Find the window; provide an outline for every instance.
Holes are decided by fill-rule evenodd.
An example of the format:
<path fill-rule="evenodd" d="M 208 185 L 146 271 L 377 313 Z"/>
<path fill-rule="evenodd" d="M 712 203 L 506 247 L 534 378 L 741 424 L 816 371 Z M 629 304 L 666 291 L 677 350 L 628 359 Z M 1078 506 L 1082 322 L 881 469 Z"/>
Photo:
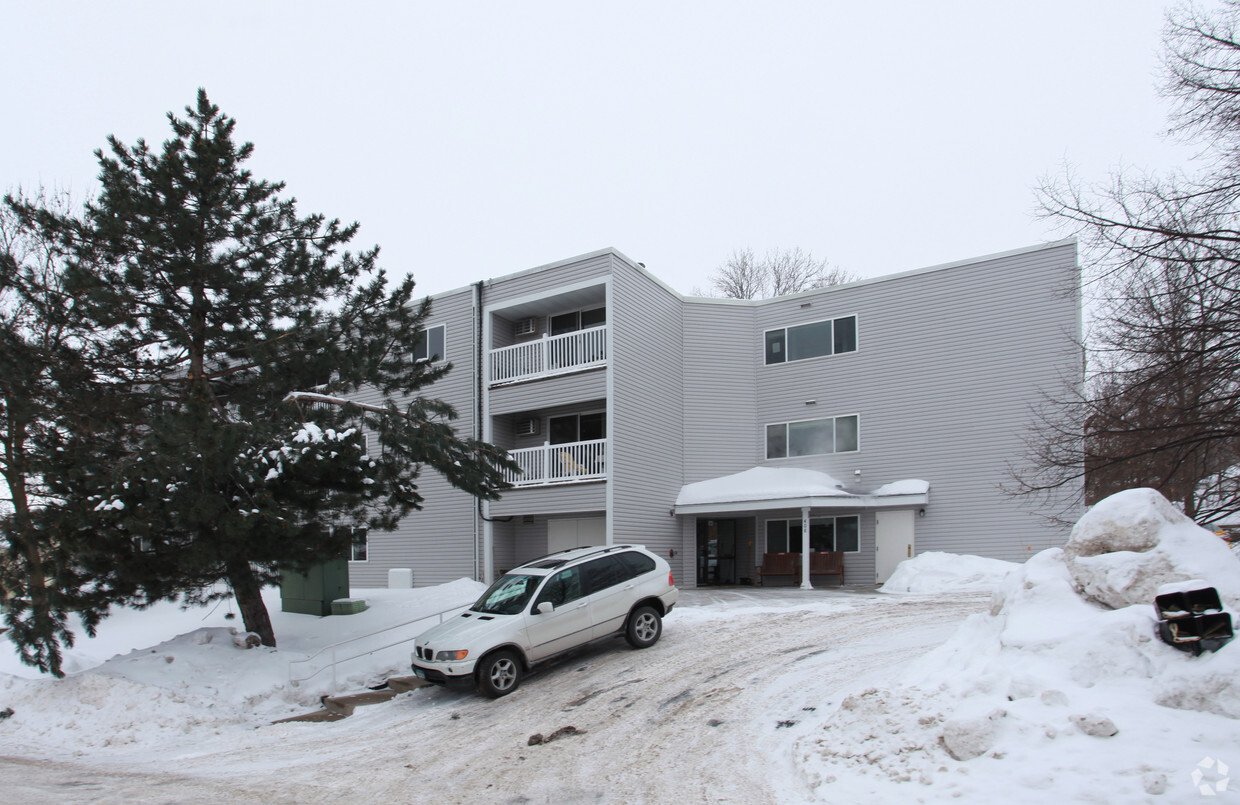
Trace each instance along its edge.
<path fill-rule="evenodd" d="M 857 328 L 855 315 L 765 331 L 764 335 L 765 347 L 765 363 L 769 365 L 855 351 L 857 347 Z"/>
<path fill-rule="evenodd" d="M 592 594 L 608 588 L 631 578 L 629 568 L 614 556 L 608 556 L 587 563 L 582 566 L 586 593 Z"/>
<path fill-rule="evenodd" d="M 367 561 L 368 555 L 368 529 L 364 528 L 353 528 L 350 551 L 350 561 L 360 562 Z"/>
<path fill-rule="evenodd" d="M 550 334 L 554 336 L 598 326 L 605 324 L 606 320 L 606 307 L 600 307 L 587 310 L 574 311 L 550 317 Z"/>
<path fill-rule="evenodd" d="M 565 444 L 606 438 L 606 420 L 605 411 L 586 414 L 576 414 L 549 418 L 548 438 L 551 444 Z"/>
<path fill-rule="evenodd" d="M 419 341 L 414 345 L 413 358 L 415 362 L 424 361 L 431 363 L 444 360 L 445 352 L 445 325 L 440 325 L 424 329 L 420 334 Z"/>
<path fill-rule="evenodd" d="M 656 570 L 656 562 L 648 556 L 634 551 L 620 553 L 616 555 L 628 569 L 628 578 L 634 578 Z"/>
<path fill-rule="evenodd" d="M 859 420 L 856 415 L 766 425 L 766 458 L 771 459 L 834 453 L 851 452 L 859 450 Z"/>
<path fill-rule="evenodd" d="M 810 518 L 810 552 L 840 551 L 848 553 L 859 552 L 859 516 L 843 516 L 839 517 Z M 766 524 L 766 552 L 800 552 L 802 545 L 802 524 L 800 520 L 768 520 Z"/>
<path fill-rule="evenodd" d="M 549 601 L 557 608 L 580 598 L 583 593 L 580 575 L 580 567 L 573 567 L 561 571 L 552 576 L 542 588 L 534 605 L 534 609 L 544 601 Z"/>

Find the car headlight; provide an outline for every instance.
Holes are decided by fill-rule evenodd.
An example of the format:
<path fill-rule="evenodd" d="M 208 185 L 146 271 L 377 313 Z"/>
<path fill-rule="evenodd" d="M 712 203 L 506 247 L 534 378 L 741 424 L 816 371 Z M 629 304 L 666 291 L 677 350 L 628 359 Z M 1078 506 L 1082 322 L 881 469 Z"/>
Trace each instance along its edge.
<path fill-rule="evenodd" d="M 468 650 L 458 650 L 454 651 L 438 651 L 435 656 L 436 662 L 457 661 L 465 659 L 468 654 Z"/>

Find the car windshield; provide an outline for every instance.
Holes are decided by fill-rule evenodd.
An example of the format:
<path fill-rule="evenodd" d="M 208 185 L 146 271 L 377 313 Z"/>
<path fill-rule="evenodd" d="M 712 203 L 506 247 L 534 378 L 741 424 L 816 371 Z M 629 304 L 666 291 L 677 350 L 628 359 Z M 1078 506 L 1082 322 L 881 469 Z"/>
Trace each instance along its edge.
<path fill-rule="evenodd" d="M 477 601 L 472 607 L 474 611 L 491 614 L 518 614 L 523 610 L 544 577 L 527 575 L 507 574 L 496 581 Z"/>

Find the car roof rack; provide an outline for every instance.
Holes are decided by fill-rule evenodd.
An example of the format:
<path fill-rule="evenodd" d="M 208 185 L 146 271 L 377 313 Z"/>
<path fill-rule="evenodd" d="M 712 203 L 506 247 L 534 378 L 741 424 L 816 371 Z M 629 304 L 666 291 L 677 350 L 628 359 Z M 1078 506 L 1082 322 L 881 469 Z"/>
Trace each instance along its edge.
<path fill-rule="evenodd" d="M 522 564 L 520 567 L 532 567 L 540 569 L 551 569 L 562 566 L 570 561 L 574 561 L 623 549 L 631 549 L 638 546 L 630 544 L 599 546 L 596 550 L 573 557 L 563 557 L 562 554 L 582 550 L 581 548 L 569 548 L 554 552 Z"/>

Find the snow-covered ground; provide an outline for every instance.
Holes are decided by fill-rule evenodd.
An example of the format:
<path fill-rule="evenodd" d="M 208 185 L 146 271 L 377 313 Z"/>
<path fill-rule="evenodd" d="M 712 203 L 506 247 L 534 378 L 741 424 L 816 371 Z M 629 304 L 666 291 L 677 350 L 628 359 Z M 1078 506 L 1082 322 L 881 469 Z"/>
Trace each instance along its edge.
<path fill-rule="evenodd" d="M 270 723 L 312 709 L 332 685 L 328 670 L 291 685 L 290 662 L 331 643 L 465 604 L 482 589 L 468 579 L 432 589 L 353 591 L 371 604 L 364 614 L 326 618 L 282 614 L 275 594 L 269 600 L 281 648 L 239 648 L 224 604 L 209 612 L 166 605 L 142 612 L 118 612 L 70 652 L 66 680 L 44 679 L 0 652 L 0 707 L 14 710 L 0 725 L 0 784 L 14 802 L 62 802 L 765 802 L 1179 802 L 1240 800 L 1230 767 L 1240 768 L 1240 649 L 1235 642 L 1197 657 L 1158 640 L 1153 595 L 1214 585 L 1233 618 L 1240 600 L 1240 561 L 1217 538 L 1191 524 L 1153 493 L 1138 489 L 1103 502 L 1080 522 L 1066 548 L 1046 551 L 1019 565 L 929 553 L 903 564 L 885 592 L 779 590 L 684 591 L 659 644 L 642 652 L 612 640 L 571 653 L 533 673 L 516 693 L 498 701 L 434 688 L 414 690 L 335 723 Z M 408 668 L 407 632 L 425 629 L 433 619 L 383 634 L 363 648 L 378 650 L 340 670 L 339 687 L 352 691 Z M 324 665 L 315 661 L 293 665 L 292 676 L 305 678 Z M 550 743 L 528 745 L 531 734 L 549 735 L 573 726 Z"/>

